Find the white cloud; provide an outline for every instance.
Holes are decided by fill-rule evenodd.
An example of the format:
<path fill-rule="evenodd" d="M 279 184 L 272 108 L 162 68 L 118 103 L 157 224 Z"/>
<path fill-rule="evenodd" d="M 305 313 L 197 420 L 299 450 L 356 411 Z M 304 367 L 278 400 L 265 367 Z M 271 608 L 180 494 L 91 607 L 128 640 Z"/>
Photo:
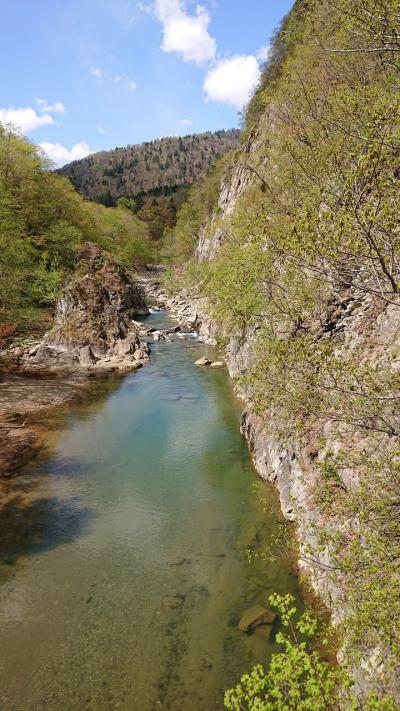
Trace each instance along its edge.
<path fill-rule="evenodd" d="M 218 60 L 211 68 L 206 75 L 204 82 L 203 87 L 208 99 L 214 101 L 228 103 L 240 109 L 246 104 L 257 85 L 260 77 L 260 68 L 256 56 L 252 55 L 236 55 L 230 58 Z"/>
<path fill-rule="evenodd" d="M 119 84 L 124 81 L 124 85 L 127 85 L 130 91 L 134 91 L 138 88 L 138 84 L 133 80 L 128 79 L 125 74 L 116 74 L 113 78 L 114 83 Z"/>
<path fill-rule="evenodd" d="M 191 119 L 183 118 L 185 119 L 181 119 L 180 122 L 181 125 L 185 125 L 190 126 L 194 124 L 194 123 Z"/>
<path fill-rule="evenodd" d="M 70 150 L 61 144 L 59 143 L 41 142 L 40 146 L 47 155 L 56 166 L 60 167 L 65 164 L 72 161 L 81 159 L 94 152 L 84 140 L 79 143 L 75 144 Z"/>
<path fill-rule="evenodd" d="M 61 102 L 56 102 L 52 104 L 45 99 L 37 98 L 36 103 L 40 111 L 44 112 L 53 113 L 65 113 L 65 105 Z"/>
<path fill-rule="evenodd" d="M 268 45 L 261 47 L 255 54 L 255 55 L 259 62 L 263 63 L 266 62 L 269 57 L 270 52 L 271 48 L 270 45 Z"/>
<path fill-rule="evenodd" d="M 90 71 L 91 75 L 99 79 L 102 77 L 102 70 L 98 67 L 92 67 Z"/>
<path fill-rule="evenodd" d="M 41 114 L 31 107 L 27 107 L 19 108 L 11 107 L 9 108 L 0 108 L 0 122 L 6 124 L 10 123 L 17 128 L 23 133 L 28 133 L 44 125 L 54 124 L 52 116 L 48 113 Z"/>
<path fill-rule="evenodd" d="M 99 134 L 104 135 L 106 133 L 105 129 L 100 125 L 97 125 L 97 130 Z"/>
<path fill-rule="evenodd" d="M 176 52 L 182 55 L 184 61 L 193 61 L 198 64 L 213 60 L 216 54 L 216 40 L 209 35 L 208 26 L 211 17 L 203 6 L 198 5 L 196 9 L 196 15 L 190 16 L 185 12 L 182 0 L 155 0 L 154 9 L 156 15 L 163 27 L 163 39 L 161 47 L 165 52 Z"/>
<path fill-rule="evenodd" d="M 166 24 L 174 18 L 178 18 L 180 15 L 184 14 L 182 7 L 182 0 L 155 0 L 154 5 L 154 11 L 161 23 Z"/>
<path fill-rule="evenodd" d="M 152 5 L 146 5 L 146 4 L 142 2 L 138 2 L 136 6 L 138 10 L 148 15 L 152 15 L 153 14 L 153 10 Z"/>

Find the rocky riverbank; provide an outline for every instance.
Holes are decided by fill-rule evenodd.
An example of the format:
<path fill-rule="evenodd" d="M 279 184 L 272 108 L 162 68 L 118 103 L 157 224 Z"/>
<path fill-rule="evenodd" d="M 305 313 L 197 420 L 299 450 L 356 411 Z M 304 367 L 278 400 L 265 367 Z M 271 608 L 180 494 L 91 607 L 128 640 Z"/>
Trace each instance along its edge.
<path fill-rule="evenodd" d="M 244 402 L 240 429 L 247 442 L 254 466 L 261 477 L 275 485 L 279 493 L 281 509 L 286 519 L 294 523 L 299 546 L 298 563 L 313 589 L 329 610 L 333 623 L 341 622 L 345 613 L 343 601 L 345 593 L 338 576 L 333 575 L 332 561 L 328 548 L 321 549 L 317 532 L 330 527 L 335 532 L 341 524 L 341 518 L 329 517 L 318 504 L 315 493 L 320 483 L 320 463 L 330 447 L 335 447 L 335 429 L 326 427 L 300 438 L 294 430 L 281 436 L 279 422 L 269 425 L 252 411 L 245 391 L 239 389 L 236 381 L 238 394 Z M 364 350 L 368 363 L 379 363 L 392 348 L 398 352 L 398 335 L 400 331 L 400 316 L 396 303 L 384 308 L 372 298 L 362 298 L 350 291 L 342 300 L 330 305 L 327 310 L 325 328 L 334 333 L 339 333 L 347 348 Z M 199 339 L 214 346 L 221 338 L 227 344 L 225 348 L 226 362 L 230 376 L 234 379 L 244 371 L 250 362 L 254 332 L 230 332 L 211 319 L 206 299 L 200 296 L 195 285 L 172 295 L 167 292 L 159 278 L 146 278 L 143 286 L 147 294 L 158 301 L 184 328 L 198 331 Z M 373 654 L 367 653 L 362 664 L 351 670 L 360 697 L 375 685 L 377 677 L 384 679 L 388 689 L 395 695 L 399 693 L 397 680 L 385 665 L 385 647 L 376 648 Z M 346 491 L 355 491 L 358 485 L 356 473 L 350 467 L 342 472 L 341 486 Z M 345 645 L 338 656 L 346 659 Z M 323 447 L 318 446 L 323 436 L 325 443 Z"/>
<path fill-rule="evenodd" d="M 306 574 L 313 588 L 332 612 L 334 618 L 339 619 L 341 612 L 335 605 L 339 592 L 329 573 L 329 557 L 327 551 L 320 551 L 318 558 L 310 559 L 307 551 L 318 547 L 312 531 L 326 525 L 326 518 L 316 505 L 313 492 L 318 480 L 318 467 L 315 462 L 315 452 L 311 441 L 299 441 L 294 432 L 288 437 L 283 438 L 275 431 L 267 426 L 251 409 L 244 391 L 235 384 L 238 394 L 244 403 L 240 426 L 241 432 L 247 442 L 255 468 L 262 478 L 274 484 L 279 492 L 281 509 L 286 519 L 296 524 L 299 546 L 299 566 Z M 200 340 L 214 346 L 220 338 L 227 342 L 225 360 L 230 377 L 234 379 L 244 371 L 249 362 L 253 333 L 228 332 L 211 318 L 207 309 L 207 300 L 200 297 L 195 287 L 183 290 L 176 294 L 170 295 L 163 285 L 159 275 L 141 278 L 141 284 L 148 297 L 157 300 L 183 328 L 197 331 Z M 350 300 L 350 305 L 337 311 L 334 327 L 340 329 L 350 326 L 350 318 L 354 329 L 364 331 L 367 327 L 369 308 L 364 304 L 354 304 Z M 349 479 L 345 484 L 351 488 L 352 483 Z"/>
<path fill-rule="evenodd" d="M 0 390 L 0 478 L 12 478 L 24 464 L 41 450 L 45 442 L 49 427 L 49 423 L 53 418 L 55 410 L 84 398 L 96 388 L 96 381 L 82 374 L 32 374 L 14 372 L 3 374 Z"/>
<path fill-rule="evenodd" d="M 14 344 L 0 352 L 1 383 L 0 392 L 0 477 L 13 476 L 21 465 L 41 448 L 46 428 L 34 422 L 38 415 L 42 415 L 73 401 L 95 388 L 95 377 L 135 371 L 149 361 L 149 339 L 143 340 L 146 330 L 134 319 L 149 313 L 141 292 L 124 267 L 93 243 L 87 243 L 82 252 L 75 275 L 65 289 L 56 306 L 54 327 L 38 342 L 30 340 Z"/>
<path fill-rule="evenodd" d="M 180 326 L 166 330 L 150 329 L 136 318 L 150 314 L 143 294 L 153 297 L 150 286 L 154 280 L 154 272 L 134 281 L 122 266 L 92 243 L 87 243 L 81 256 L 77 273 L 65 289 L 56 306 L 54 327 L 37 343 L 31 339 L 14 344 L 0 352 L 1 382 L 0 389 L 0 478 L 14 477 L 20 468 L 41 449 L 46 438 L 47 424 L 55 410 L 86 397 L 97 388 L 100 379 L 137 370 L 149 361 L 151 343 L 181 337 Z"/>

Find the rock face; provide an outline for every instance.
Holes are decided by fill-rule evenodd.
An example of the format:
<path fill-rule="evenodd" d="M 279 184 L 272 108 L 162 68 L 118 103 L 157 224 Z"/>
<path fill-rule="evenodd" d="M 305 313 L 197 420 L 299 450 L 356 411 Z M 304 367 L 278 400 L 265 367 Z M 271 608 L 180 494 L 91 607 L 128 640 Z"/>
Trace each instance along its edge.
<path fill-rule="evenodd" d="M 87 243 L 82 253 L 79 268 L 74 278 L 67 286 L 57 304 L 54 328 L 46 334 L 41 344 L 26 357 L 26 367 L 53 369 L 64 368 L 103 369 L 123 369 L 139 367 L 148 358 L 149 348 L 139 337 L 139 328 L 132 320 L 134 316 L 147 315 L 149 311 L 138 288 L 132 281 L 124 267 L 93 243 Z"/>
<path fill-rule="evenodd" d="M 283 434 L 278 421 L 267 422 L 252 411 L 250 404 L 250 394 L 242 389 L 238 393 L 245 404 L 241 422 L 241 432 L 247 441 L 254 465 L 260 476 L 274 484 L 279 492 L 282 511 L 287 519 L 296 523 L 296 530 L 300 545 L 299 565 L 332 613 L 333 623 L 342 619 L 344 592 L 329 572 L 331 562 L 328 550 L 319 551 L 315 531 L 327 526 L 326 516 L 313 495 L 313 490 L 320 479 L 320 463 L 330 446 L 335 450 L 337 427 L 327 425 L 307 439 L 294 430 Z M 341 348 L 362 351 L 370 365 L 379 363 L 386 354 L 400 353 L 400 311 L 398 302 L 385 307 L 379 306 L 371 295 L 361 297 L 357 291 L 348 289 L 348 293 L 336 295 L 335 300 L 324 316 L 321 329 L 333 335 L 340 334 Z M 159 283 L 148 286 L 150 293 L 168 308 L 182 326 L 197 331 L 202 341 L 214 345 L 220 338 L 226 342 L 226 364 L 230 375 L 235 378 L 243 373 L 252 361 L 252 348 L 256 334 L 256 327 L 229 329 L 211 319 L 209 306 L 196 284 L 170 296 Z M 236 203 L 249 180 L 249 175 L 238 166 L 234 166 L 227 184 L 221 184 L 218 212 L 200 232 L 196 256 L 199 262 L 214 259 L 224 239 L 220 224 L 234 212 Z M 385 651 L 377 648 L 375 657 L 366 658 L 364 667 L 351 671 L 362 690 L 367 678 L 374 684 L 377 677 L 376 669 L 385 667 Z M 354 471 L 344 470 L 341 474 L 341 486 L 350 491 L 358 486 Z M 243 152 L 257 151 L 258 137 L 253 135 Z M 395 695 L 400 697 L 399 680 L 394 675 L 389 682 Z M 310 549 L 318 551 L 318 557 L 311 560 L 307 553 Z M 314 445 L 318 440 L 327 443 L 318 450 Z M 398 355 L 393 367 L 400 368 Z"/>

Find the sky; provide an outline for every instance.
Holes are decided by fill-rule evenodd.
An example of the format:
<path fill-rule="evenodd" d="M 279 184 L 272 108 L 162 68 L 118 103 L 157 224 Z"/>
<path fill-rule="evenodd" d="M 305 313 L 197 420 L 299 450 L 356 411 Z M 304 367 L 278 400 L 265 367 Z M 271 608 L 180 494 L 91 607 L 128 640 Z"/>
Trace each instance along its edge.
<path fill-rule="evenodd" d="M 238 126 L 242 109 L 257 84 L 261 65 L 267 56 L 271 35 L 292 4 L 292 0 L 201 0 L 200 4 L 191 0 L 0 0 L 1 13 L 0 34 L 0 61 L 3 68 L 0 89 L 0 123 L 11 123 L 43 149 L 57 166 L 97 151 L 137 143 L 169 135 L 182 135 Z"/>

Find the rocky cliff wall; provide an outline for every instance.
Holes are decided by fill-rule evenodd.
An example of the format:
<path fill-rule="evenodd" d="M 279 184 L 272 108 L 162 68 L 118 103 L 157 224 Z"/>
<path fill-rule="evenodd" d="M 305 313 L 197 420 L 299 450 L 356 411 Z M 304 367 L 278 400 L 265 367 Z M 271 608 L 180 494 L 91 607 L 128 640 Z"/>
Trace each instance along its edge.
<path fill-rule="evenodd" d="M 317 531 L 329 529 L 333 532 L 344 523 L 333 514 L 330 518 L 318 502 L 316 494 L 321 481 L 320 464 L 326 454 L 338 446 L 334 425 L 322 422 L 309 434 L 299 433 L 295 423 L 288 426 L 283 436 L 281 423 L 270 416 L 267 421 L 251 410 L 249 393 L 242 389 L 238 391 L 245 404 L 241 420 L 241 430 L 248 443 L 255 468 L 261 477 L 275 484 L 279 492 L 282 511 L 286 518 L 295 523 L 299 543 L 300 565 L 305 571 L 313 587 L 331 611 L 333 620 L 338 621 L 343 618 L 346 592 L 332 569 L 332 560 L 328 549 L 321 550 Z M 336 338 L 339 351 L 363 353 L 363 364 L 372 365 L 381 362 L 395 369 L 399 368 L 400 336 L 400 310 L 397 298 L 392 305 L 365 293 L 350 289 L 332 294 L 323 306 L 317 339 L 328 333 Z M 226 344 L 226 361 L 230 376 L 235 379 L 245 371 L 252 359 L 252 348 L 257 328 L 230 331 L 226 326 L 213 320 L 207 300 L 200 294 L 199 287 L 195 284 L 171 296 L 158 285 L 152 288 L 153 295 L 164 303 L 171 312 L 184 326 L 198 331 L 201 339 L 214 345 L 221 338 Z M 234 213 L 237 201 L 252 181 L 259 179 L 246 168 L 247 157 L 259 149 L 259 137 L 255 131 L 242 152 L 237 152 L 230 171 L 222 181 L 217 211 L 200 232 L 196 252 L 197 263 L 214 259 L 224 241 L 225 234 L 224 227 Z M 385 672 L 385 649 L 377 647 L 372 651 L 368 650 L 362 664 L 352 672 L 361 692 L 369 688 L 376 688 L 376 681 Z M 339 485 L 347 492 L 355 491 L 359 484 L 357 472 L 349 466 L 340 471 Z M 349 450 L 353 443 L 358 449 L 364 436 L 359 433 L 349 433 L 347 443 Z M 390 674 L 391 679 L 387 688 L 398 697 L 400 691 L 394 676 Z M 355 519 L 348 528 L 359 525 Z"/>

